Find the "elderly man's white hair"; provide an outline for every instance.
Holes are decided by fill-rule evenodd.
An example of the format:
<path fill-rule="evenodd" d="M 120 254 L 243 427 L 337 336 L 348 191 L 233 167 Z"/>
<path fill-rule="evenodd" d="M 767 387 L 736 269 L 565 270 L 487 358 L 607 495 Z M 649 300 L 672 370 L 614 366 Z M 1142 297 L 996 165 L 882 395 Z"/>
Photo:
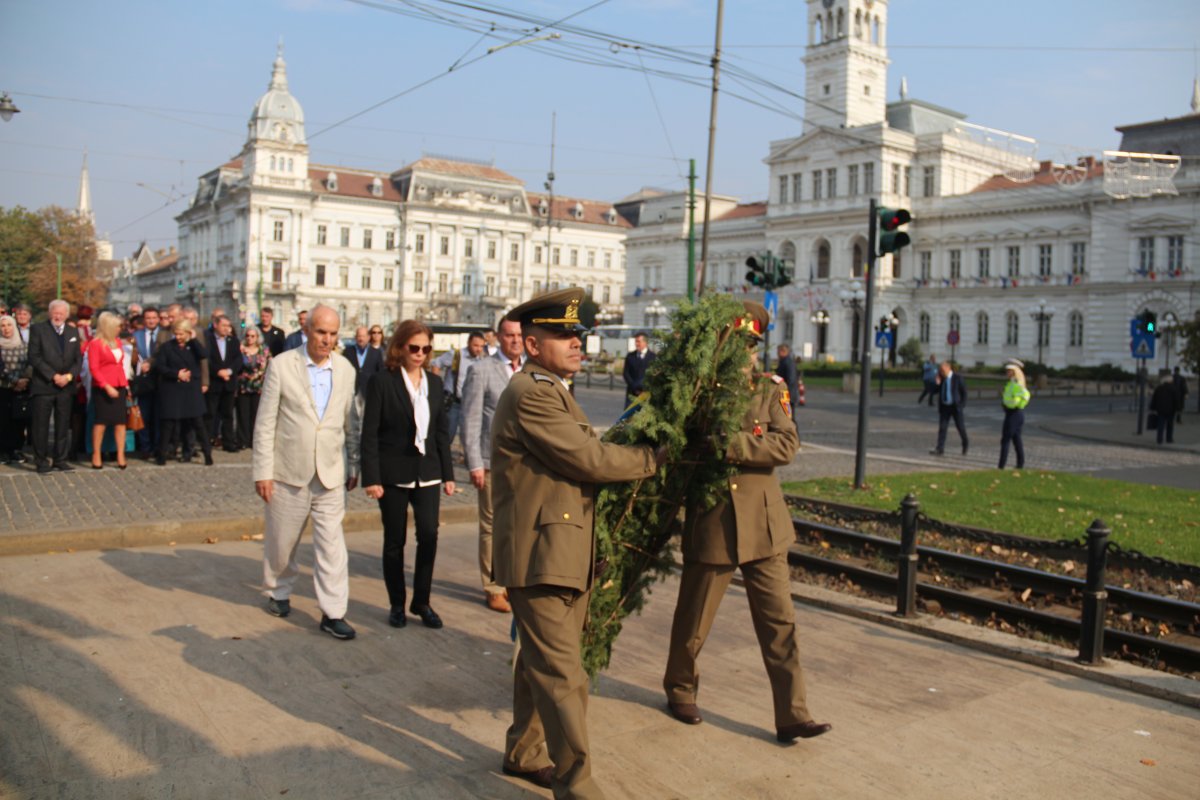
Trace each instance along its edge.
<path fill-rule="evenodd" d="M 341 322 L 340 317 L 335 309 L 328 305 L 319 302 L 306 312 L 308 324 L 311 325 L 313 317 L 320 311 L 324 312 L 328 312 L 334 315 L 339 321 L 339 327 Z"/>
<path fill-rule="evenodd" d="M 48 310 L 52 310 L 56 307 L 64 307 L 69 311 L 70 307 L 69 303 L 62 299 L 53 299 L 48 305 Z"/>

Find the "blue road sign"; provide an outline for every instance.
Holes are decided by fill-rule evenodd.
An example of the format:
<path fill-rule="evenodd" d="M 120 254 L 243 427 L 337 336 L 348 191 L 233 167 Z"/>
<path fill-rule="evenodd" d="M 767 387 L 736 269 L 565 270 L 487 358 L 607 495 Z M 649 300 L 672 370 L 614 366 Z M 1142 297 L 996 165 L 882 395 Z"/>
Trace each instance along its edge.
<path fill-rule="evenodd" d="M 778 315 L 778 307 L 779 301 L 777 292 L 767 291 L 764 294 L 764 300 L 763 304 L 768 312 L 770 321 L 768 324 L 768 331 L 772 331 L 776 328 L 774 321 Z"/>
<path fill-rule="evenodd" d="M 875 343 L 876 348 L 890 350 L 892 346 L 894 338 L 894 334 L 889 330 L 876 332 Z"/>
<path fill-rule="evenodd" d="M 1131 353 L 1133 358 L 1138 359 L 1155 359 L 1156 339 L 1154 333 L 1149 333 L 1142 331 L 1134 333 L 1131 339 Z"/>

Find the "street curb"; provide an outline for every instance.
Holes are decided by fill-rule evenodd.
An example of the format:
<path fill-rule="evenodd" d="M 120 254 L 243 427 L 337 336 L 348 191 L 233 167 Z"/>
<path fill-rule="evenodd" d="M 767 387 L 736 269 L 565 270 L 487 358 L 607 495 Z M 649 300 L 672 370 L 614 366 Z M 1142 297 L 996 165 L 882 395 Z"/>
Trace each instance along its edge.
<path fill-rule="evenodd" d="M 1037 424 L 1037 428 L 1046 432 L 1063 437 L 1123 447 L 1136 450 L 1156 452 L 1173 452 L 1200 455 L 1200 448 L 1196 448 L 1174 445 L 1165 446 L 1127 442 L 1103 437 L 1063 431 L 1048 426 L 1044 424 Z"/>
<path fill-rule="evenodd" d="M 54 529 L 32 534 L 7 535 L 0 537 L 0 556 L 33 555 L 56 551 L 99 550 L 180 544 L 198 544 L 233 540 L 263 535 L 264 517 L 248 516 L 183 520 L 93 528 L 79 527 Z M 347 533 L 382 528 L 381 519 L 377 510 L 346 511 L 342 527 Z M 457 504 L 440 509 L 439 521 L 444 524 L 474 521 L 479 517 L 475 504 Z M 308 535 L 311 525 L 306 525 L 304 535 Z"/>

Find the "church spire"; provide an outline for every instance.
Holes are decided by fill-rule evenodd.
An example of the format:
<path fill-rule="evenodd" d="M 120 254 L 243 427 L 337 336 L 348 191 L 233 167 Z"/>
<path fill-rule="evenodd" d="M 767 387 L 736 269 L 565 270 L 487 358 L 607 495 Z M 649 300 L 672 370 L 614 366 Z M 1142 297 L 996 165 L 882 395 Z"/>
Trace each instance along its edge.
<path fill-rule="evenodd" d="M 277 55 L 274 61 L 272 75 L 269 85 L 269 90 L 278 90 L 286 92 L 288 88 L 286 70 L 286 65 L 283 54 L 284 49 L 282 35 L 277 46 Z"/>
<path fill-rule="evenodd" d="M 89 173 L 87 162 L 87 152 L 85 147 L 83 156 L 77 209 L 77 213 L 80 218 L 90 221 L 94 219 L 91 201 Z"/>
<path fill-rule="evenodd" d="M 1194 114 L 1200 114 L 1200 77 L 1194 78 L 1192 99 L 1191 102 L 1191 109 Z"/>

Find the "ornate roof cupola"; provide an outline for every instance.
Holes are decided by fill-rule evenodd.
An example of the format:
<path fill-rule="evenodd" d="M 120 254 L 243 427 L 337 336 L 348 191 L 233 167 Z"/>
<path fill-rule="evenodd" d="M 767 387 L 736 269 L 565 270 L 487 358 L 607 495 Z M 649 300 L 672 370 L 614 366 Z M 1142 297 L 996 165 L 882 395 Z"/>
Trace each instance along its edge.
<path fill-rule="evenodd" d="M 886 84 L 888 61 L 886 45 L 888 0 L 808 0 L 808 44 L 803 61 L 806 67 L 805 133 L 816 127 L 848 128 L 883 123 L 886 119 Z"/>
<path fill-rule="evenodd" d="M 303 109 L 289 90 L 282 41 L 278 48 L 268 89 L 257 101 L 248 123 L 248 136 L 243 151 L 243 172 L 254 184 L 278 187 L 291 187 L 303 190 L 308 188 L 308 147 L 306 141 Z"/>

